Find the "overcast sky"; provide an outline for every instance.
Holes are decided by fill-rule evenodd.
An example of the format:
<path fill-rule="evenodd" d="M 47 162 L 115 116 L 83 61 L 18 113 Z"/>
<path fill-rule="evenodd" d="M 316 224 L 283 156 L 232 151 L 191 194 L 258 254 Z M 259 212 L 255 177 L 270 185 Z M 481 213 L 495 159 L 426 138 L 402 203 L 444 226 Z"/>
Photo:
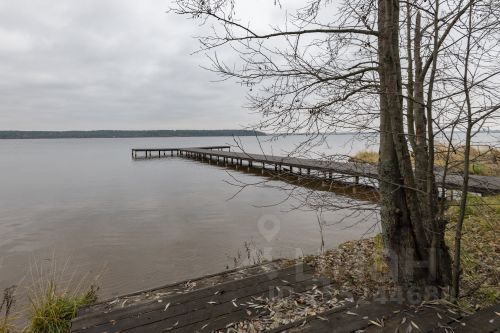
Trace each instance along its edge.
<path fill-rule="evenodd" d="M 217 76 L 199 67 L 207 62 L 203 55 L 189 55 L 199 47 L 193 36 L 201 32 L 195 21 L 165 13 L 169 6 L 169 0 L 42 0 L 0 0 L 0 130 L 174 129 L 207 129 L 238 128 L 254 123 L 258 118 L 243 107 L 247 89 L 230 82 L 213 83 Z M 254 18 L 252 24 L 266 24 L 270 19 L 276 23 L 285 13 L 273 6 L 273 0 L 252 0 L 245 11 Z"/>

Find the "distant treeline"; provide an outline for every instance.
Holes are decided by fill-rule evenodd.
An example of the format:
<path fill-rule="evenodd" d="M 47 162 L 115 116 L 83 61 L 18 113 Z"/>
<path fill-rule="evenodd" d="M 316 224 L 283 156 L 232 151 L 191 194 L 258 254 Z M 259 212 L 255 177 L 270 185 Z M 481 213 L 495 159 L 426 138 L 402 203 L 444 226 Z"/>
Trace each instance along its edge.
<path fill-rule="evenodd" d="M 262 132 L 249 130 L 97 130 L 95 131 L 0 131 L 0 139 L 50 139 L 73 138 L 129 138 L 152 137 L 202 137 L 225 136 L 261 136 L 266 134 Z"/>

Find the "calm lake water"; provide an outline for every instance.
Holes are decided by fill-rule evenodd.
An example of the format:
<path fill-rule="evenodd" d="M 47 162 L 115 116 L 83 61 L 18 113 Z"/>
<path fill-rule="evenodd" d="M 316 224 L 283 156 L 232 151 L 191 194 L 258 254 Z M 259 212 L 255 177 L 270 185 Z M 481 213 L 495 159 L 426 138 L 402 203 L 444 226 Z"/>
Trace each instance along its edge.
<path fill-rule="evenodd" d="M 264 180 L 261 176 L 185 159 L 174 158 L 133 162 L 130 155 L 130 147 L 179 147 L 234 144 L 233 138 L 225 137 L 204 138 L 90 139 L 56 140 L 4 140 L 0 142 L 0 289 L 14 284 L 29 284 L 33 266 L 56 260 L 58 266 L 69 264 L 65 274 L 99 276 L 102 297 L 143 289 L 223 270 L 233 265 L 232 258 L 249 240 L 275 257 L 294 257 L 297 252 L 305 254 L 317 253 L 321 241 L 316 212 L 304 210 L 290 210 L 296 203 L 293 198 L 279 205 L 271 205 L 286 199 L 287 193 L 275 188 L 248 187 L 232 199 L 239 188 L 229 184 L 234 178 L 250 184 Z M 361 238 L 377 221 L 374 215 L 349 217 L 349 212 L 336 212 L 323 216 L 329 225 L 324 231 L 326 246 L 331 249 L 343 241 Z M 304 137 L 292 136 L 272 142 L 259 142 L 253 137 L 240 138 L 246 151 L 271 153 L 281 155 L 292 149 Z M 326 153 L 349 154 L 369 147 L 367 141 L 354 140 L 351 135 L 335 135 L 319 150 Z"/>

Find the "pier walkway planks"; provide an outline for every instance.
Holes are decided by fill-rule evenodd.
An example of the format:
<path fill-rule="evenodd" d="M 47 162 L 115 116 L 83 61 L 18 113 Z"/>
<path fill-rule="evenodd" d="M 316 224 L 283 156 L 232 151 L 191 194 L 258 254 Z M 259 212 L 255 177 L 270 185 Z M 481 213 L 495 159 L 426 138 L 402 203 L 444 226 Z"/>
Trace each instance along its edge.
<path fill-rule="evenodd" d="M 182 148 L 132 149 L 132 155 L 134 159 L 146 159 L 156 157 L 167 157 L 169 151 L 171 156 L 182 156 L 210 162 L 214 161 L 221 162 L 227 165 L 243 166 L 243 163 L 250 167 L 262 167 L 263 169 L 271 167 L 274 171 L 281 172 L 286 168 L 289 173 L 305 174 L 309 174 L 314 171 L 326 180 L 332 179 L 333 175 L 341 175 L 355 177 L 355 183 L 358 184 L 360 178 L 365 178 L 374 180 L 378 179 L 378 167 L 365 163 L 328 161 L 290 157 L 286 157 L 270 155 L 225 151 L 225 149 L 230 150 L 230 146 L 213 146 L 211 147 Z M 469 191 L 483 195 L 493 195 L 500 194 L 500 177 L 471 175 L 469 179 Z M 460 190 L 463 184 L 463 180 L 462 175 L 456 174 L 448 174 L 444 185 L 445 189 Z M 442 176 L 442 172 L 436 169 L 435 174 L 438 181 L 438 187 L 440 184 L 439 180 Z"/>

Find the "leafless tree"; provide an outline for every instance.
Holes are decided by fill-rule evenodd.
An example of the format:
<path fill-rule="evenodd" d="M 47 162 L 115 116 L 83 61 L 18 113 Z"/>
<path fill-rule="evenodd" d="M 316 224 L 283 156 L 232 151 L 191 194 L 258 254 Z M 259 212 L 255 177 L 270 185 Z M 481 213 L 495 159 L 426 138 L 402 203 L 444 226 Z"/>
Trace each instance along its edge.
<path fill-rule="evenodd" d="M 285 24 L 264 32 L 254 30 L 250 24 L 238 18 L 238 3 L 234 0 L 176 0 L 172 12 L 202 20 L 206 24 L 213 24 L 212 33 L 199 38 L 203 50 L 211 50 L 212 69 L 224 79 L 233 79 L 251 88 L 248 106 L 263 115 L 259 128 L 277 133 L 309 132 L 311 141 L 339 129 L 360 132 L 375 131 L 379 132 L 379 172 L 380 212 L 384 243 L 395 280 L 403 286 L 414 285 L 447 286 L 451 280 L 451 260 L 444 239 L 446 222 L 438 211 L 438 183 L 434 173 L 435 137 L 464 117 L 450 117 L 450 108 L 472 88 L 468 78 L 464 87 L 457 90 L 459 74 L 453 58 L 467 50 L 472 54 L 477 51 L 463 43 L 470 35 L 474 45 L 482 45 L 480 40 L 491 39 L 491 35 L 468 34 L 467 15 L 478 17 L 476 24 L 498 36 L 494 23 L 500 16 L 500 6 L 497 0 L 346 0 L 340 3 L 328 0 L 312 0 L 304 7 L 289 15 Z M 478 89 L 498 80 L 494 67 L 478 67 L 484 77 L 473 84 Z M 484 121 L 491 118 L 500 102 L 492 92 L 489 99 L 481 100 Z M 227 49 L 237 54 L 241 60 L 235 65 L 225 63 L 217 53 L 217 49 Z M 498 51 L 499 44 L 489 43 L 488 55 Z M 458 66 L 460 74 L 464 66 Z"/>
<path fill-rule="evenodd" d="M 461 260 L 461 240 L 468 196 L 467 194 L 470 174 L 471 152 L 472 139 L 487 123 L 498 118 L 500 107 L 499 81 L 493 82 L 489 79 L 500 74 L 499 48 L 498 50 L 500 25 L 498 21 L 498 16 L 490 15 L 492 9 L 480 2 L 470 4 L 466 15 L 456 24 L 461 26 L 462 35 L 457 35 L 453 46 L 447 51 L 447 55 L 451 58 L 456 75 L 454 79 L 455 89 L 461 92 L 448 95 L 450 99 L 456 107 L 458 118 L 451 124 L 455 127 L 462 127 L 465 134 L 464 142 L 463 176 L 462 195 L 460 199 L 460 208 L 455 233 L 454 253 L 451 295 L 453 300 L 457 300 L 459 296 L 459 288 Z M 453 84 L 448 84 L 447 87 L 453 87 Z"/>

